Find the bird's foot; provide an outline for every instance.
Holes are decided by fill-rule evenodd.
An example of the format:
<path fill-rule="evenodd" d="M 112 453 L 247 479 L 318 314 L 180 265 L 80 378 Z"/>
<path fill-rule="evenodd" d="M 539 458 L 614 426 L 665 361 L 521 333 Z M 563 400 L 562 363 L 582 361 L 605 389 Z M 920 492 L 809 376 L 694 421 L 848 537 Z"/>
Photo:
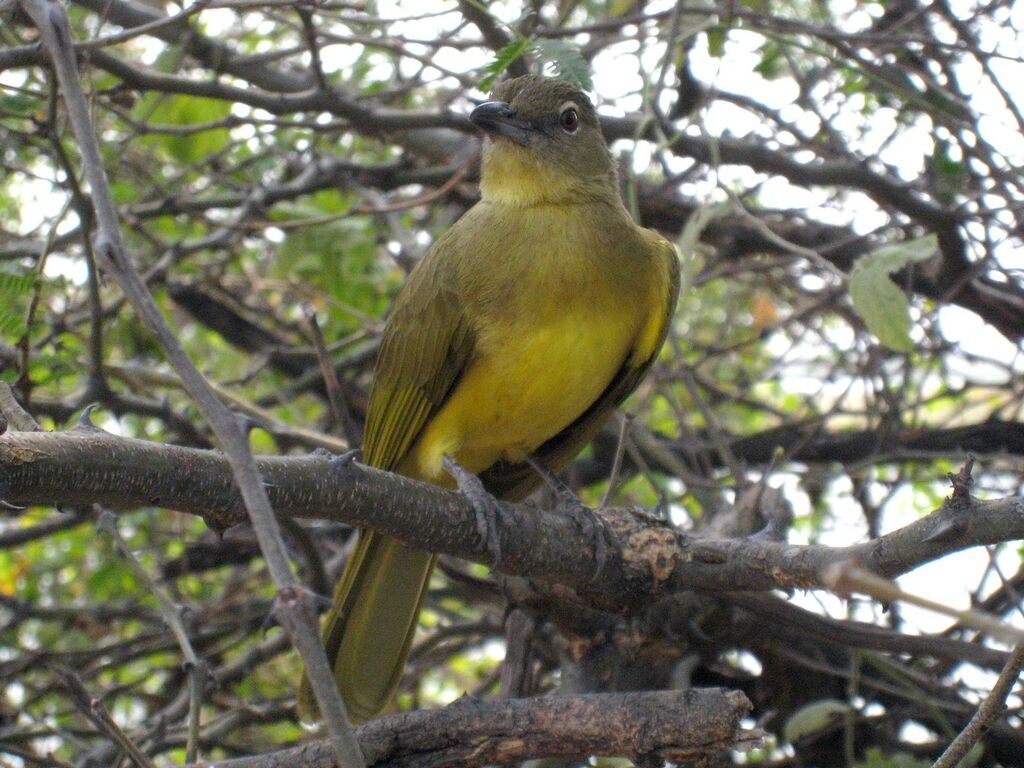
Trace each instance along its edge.
<path fill-rule="evenodd" d="M 456 482 L 460 492 L 470 505 L 474 512 L 478 534 L 493 557 L 492 570 L 499 570 L 502 561 L 500 520 L 504 518 L 504 511 L 496 500 L 484 487 L 480 479 L 460 465 L 452 456 L 445 454 L 442 459 L 442 467 Z"/>
<path fill-rule="evenodd" d="M 606 521 L 590 507 L 583 503 L 568 485 L 534 458 L 526 454 L 525 460 L 543 479 L 556 496 L 558 509 L 571 517 L 580 528 L 588 532 L 592 542 L 595 562 L 594 570 L 590 578 L 591 582 L 596 580 L 606 566 L 609 541 L 618 546 L 617 537 Z"/>

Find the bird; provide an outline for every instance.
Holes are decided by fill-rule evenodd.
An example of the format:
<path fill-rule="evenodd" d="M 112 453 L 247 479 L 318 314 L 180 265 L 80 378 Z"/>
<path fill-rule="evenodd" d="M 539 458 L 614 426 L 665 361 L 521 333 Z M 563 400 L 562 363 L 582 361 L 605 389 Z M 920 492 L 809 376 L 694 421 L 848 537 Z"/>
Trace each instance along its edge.
<path fill-rule="evenodd" d="M 480 479 L 488 492 L 504 500 L 521 500 L 540 484 L 536 466 L 558 473 L 590 442 L 607 418 L 637 386 L 659 353 L 669 328 L 679 292 L 679 262 L 674 246 L 659 234 L 636 224 L 622 203 L 615 162 L 604 139 L 593 103 L 579 87 L 564 80 L 527 74 L 497 84 L 490 100 L 475 106 L 468 119 L 485 133 L 480 175 L 480 199 L 445 232 L 416 265 L 394 301 L 384 329 L 367 410 L 363 450 L 364 464 L 449 488 L 456 484 L 444 467 L 447 456 Z M 342 698 L 354 724 L 374 718 L 386 707 L 400 681 L 436 557 L 374 530 L 363 530 L 336 586 L 322 637 Z M 307 720 L 318 718 L 308 679 L 304 678 L 299 691 L 300 711 Z"/>

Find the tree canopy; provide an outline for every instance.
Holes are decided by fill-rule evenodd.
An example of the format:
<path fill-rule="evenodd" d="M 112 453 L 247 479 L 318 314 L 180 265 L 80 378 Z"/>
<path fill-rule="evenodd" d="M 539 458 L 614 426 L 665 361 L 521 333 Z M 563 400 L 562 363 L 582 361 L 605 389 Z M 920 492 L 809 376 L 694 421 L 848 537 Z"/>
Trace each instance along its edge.
<path fill-rule="evenodd" d="M 278 562 L 237 494 L 269 494 L 305 595 L 329 594 L 357 525 L 376 526 L 443 553 L 395 711 L 356 732 L 368 762 L 506 764 L 547 757 L 581 765 L 589 755 L 626 756 L 635 762 L 831 766 L 1024 765 L 1020 692 L 1023 522 L 1024 128 L 1022 8 L 1009 2 L 762 2 L 291 0 L 71 0 L 66 9 L 51 0 L 14 0 L 0 7 L 0 443 L 0 766 L 168 765 L 237 757 L 249 766 L 333 764 L 333 752 L 299 724 L 294 699 L 301 669 Z M 592 542 L 551 490 L 505 511 L 502 566 L 496 573 L 460 497 L 353 464 L 387 307 L 407 274 L 443 231 L 478 199 L 480 140 L 466 116 L 498 80 L 531 72 L 567 78 L 593 95 L 631 213 L 677 245 L 684 284 L 664 352 L 636 393 L 562 478 L 615 532 L 607 567 L 594 576 Z M 138 301 L 148 293 L 235 422 L 220 429 Z M 870 581 L 872 572 L 951 609 L 974 607 L 986 615 L 938 618 Z M 247 487 L 224 431 L 242 428 L 256 456 L 262 487 Z M 314 741 L 317 747 L 273 757 L 273 752 Z M 120 238 L 104 219 L 108 194 Z M 80 120 L 99 144 L 93 159 Z"/>

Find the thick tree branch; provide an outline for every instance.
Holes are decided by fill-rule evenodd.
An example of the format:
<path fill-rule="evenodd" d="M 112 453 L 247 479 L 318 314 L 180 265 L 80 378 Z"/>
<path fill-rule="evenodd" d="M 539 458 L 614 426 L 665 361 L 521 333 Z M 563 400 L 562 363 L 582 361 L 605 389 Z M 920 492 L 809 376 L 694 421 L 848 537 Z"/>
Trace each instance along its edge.
<path fill-rule="evenodd" d="M 1010 497 L 988 501 L 971 500 L 969 508 L 943 506 L 906 527 L 867 542 L 846 547 L 800 546 L 750 539 L 702 539 L 691 537 L 626 508 L 602 511 L 622 544 L 595 579 L 589 556 L 594 539 L 569 517 L 523 504 L 503 504 L 506 523 L 501 529 L 502 571 L 569 585 L 598 607 L 621 612 L 637 611 L 652 596 L 688 589 L 727 591 L 821 587 L 824 567 L 855 559 L 874 572 L 891 578 L 956 550 L 1024 538 L 1024 497 Z M 246 519 L 223 454 L 117 437 L 93 428 L 79 428 L 63 433 L 8 433 L 0 437 L 0 498 L 12 503 L 73 506 L 97 502 L 113 508 L 161 506 L 203 516 L 214 527 L 226 528 Z M 277 514 L 308 518 L 325 518 L 380 530 L 421 548 L 490 564 L 491 552 L 477 534 L 475 514 L 458 493 L 360 465 L 347 459 L 316 456 L 259 458 L 258 467 Z"/>
<path fill-rule="evenodd" d="M 742 693 L 717 689 L 616 694 L 567 696 L 486 701 L 463 698 L 443 709 L 417 711 L 377 719 L 357 729 L 357 737 L 369 765 L 384 764 L 398 768 L 423 768 L 442 765 L 476 766 L 519 763 L 526 759 L 604 755 L 687 763 L 720 755 L 729 750 L 757 744 L 758 734 L 740 729 L 740 721 L 751 705 Z M 316 742 L 278 752 L 215 763 L 216 768 L 334 768 L 336 761 L 326 742 Z"/>

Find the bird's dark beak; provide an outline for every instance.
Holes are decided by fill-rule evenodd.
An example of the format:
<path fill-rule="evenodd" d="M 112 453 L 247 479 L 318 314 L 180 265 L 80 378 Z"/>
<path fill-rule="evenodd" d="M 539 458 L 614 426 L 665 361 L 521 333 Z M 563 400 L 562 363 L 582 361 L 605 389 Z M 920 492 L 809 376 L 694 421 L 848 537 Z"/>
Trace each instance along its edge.
<path fill-rule="evenodd" d="M 481 104 L 472 111 L 469 118 L 472 123 L 488 133 L 504 137 L 521 146 L 529 147 L 532 143 L 536 130 L 531 123 L 519 117 L 515 111 L 507 103 L 496 101 L 490 101 Z"/>

